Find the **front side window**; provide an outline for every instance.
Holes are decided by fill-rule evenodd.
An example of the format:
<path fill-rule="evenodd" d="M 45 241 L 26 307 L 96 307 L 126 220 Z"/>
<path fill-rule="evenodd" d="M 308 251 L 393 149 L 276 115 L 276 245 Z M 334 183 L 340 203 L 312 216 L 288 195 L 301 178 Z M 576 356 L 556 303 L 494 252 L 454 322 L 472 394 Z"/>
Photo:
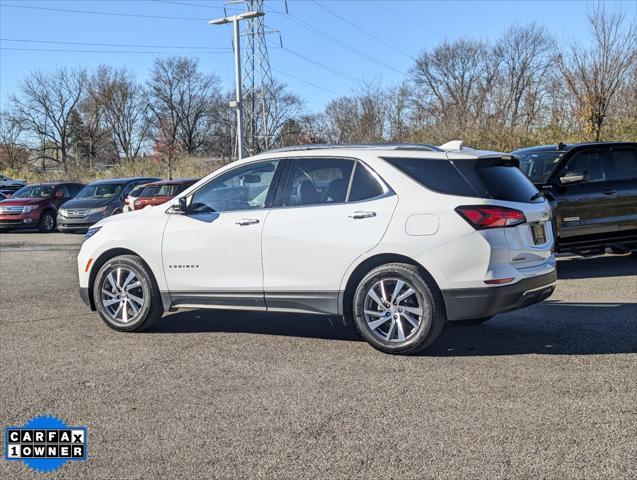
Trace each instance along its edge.
<path fill-rule="evenodd" d="M 350 178 L 354 164 L 354 160 L 325 158 L 294 159 L 289 175 L 285 191 L 284 206 L 299 206 L 344 203 L 346 199 Z"/>
<path fill-rule="evenodd" d="M 196 191 L 193 195 L 190 204 L 190 208 L 193 213 L 224 212 L 265 208 L 266 201 L 278 163 L 278 160 L 245 165 L 232 170 L 212 180 Z"/>
<path fill-rule="evenodd" d="M 611 178 L 618 180 L 637 179 L 637 150 L 632 148 L 620 148 L 612 150 L 612 159 L 610 169 Z"/>
<path fill-rule="evenodd" d="M 603 152 L 599 150 L 593 150 L 589 151 L 585 151 L 578 154 L 570 160 L 562 174 L 562 176 L 574 175 L 583 175 L 586 182 L 590 182 L 603 181 L 608 179 L 608 177 L 604 163 L 605 159 L 605 156 Z"/>

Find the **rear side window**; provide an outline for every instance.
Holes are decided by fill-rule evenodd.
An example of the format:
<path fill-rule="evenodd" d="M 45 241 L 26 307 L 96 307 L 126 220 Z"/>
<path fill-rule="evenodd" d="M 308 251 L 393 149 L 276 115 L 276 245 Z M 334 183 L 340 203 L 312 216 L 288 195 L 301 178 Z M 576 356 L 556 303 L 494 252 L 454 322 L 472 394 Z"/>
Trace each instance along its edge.
<path fill-rule="evenodd" d="M 619 148 L 617 149 L 613 149 L 610 170 L 610 174 L 612 179 L 616 180 L 637 179 L 637 150 L 629 148 Z"/>
<path fill-rule="evenodd" d="M 479 196 L 477 192 L 460 173 L 450 161 L 443 159 L 435 160 L 431 159 L 411 158 L 386 158 L 384 159 L 407 175 L 426 187 L 430 189 L 441 193 L 464 196 Z"/>
<path fill-rule="evenodd" d="M 360 163 L 357 163 L 352 183 L 348 201 L 353 202 L 366 200 L 383 195 L 385 193 L 385 189 L 368 169 L 367 167 Z"/>
<path fill-rule="evenodd" d="M 329 204 L 345 202 L 347 191 L 354 163 L 353 160 L 328 158 L 304 158 L 294 160 L 290 172 L 287 183 L 284 205 L 291 206 Z"/>
<path fill-rule="evenodd" d="M 499 200 L 528 203 L 533 202 L 540 202 L 544 200 L 540 197 L 537 197 L 538 190 L 522 171 L 513 164 L 496 160 L 479 161 L 476 163 L 476 170 L 481 180 L 484 184 L 491 198 Z"/>

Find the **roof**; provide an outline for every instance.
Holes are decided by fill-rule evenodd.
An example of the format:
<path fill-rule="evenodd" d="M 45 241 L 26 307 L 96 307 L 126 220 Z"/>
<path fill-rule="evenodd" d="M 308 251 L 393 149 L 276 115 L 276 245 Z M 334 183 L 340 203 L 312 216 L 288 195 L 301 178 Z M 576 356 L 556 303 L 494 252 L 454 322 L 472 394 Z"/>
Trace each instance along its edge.
<path fill-rule="evenodd" d="M 146 181 L 151 182 L 157 180 L 156 177 L 126 177 L 122 178 L 118 178 L 99 180 L 90 183 L 93 184 L 111 184 L 128 183 L 134 181 Z"/>
<path fill-rule="evenodd" d="M 305 150 L 317 150 L 340 149 L 353 149 L 396 150 L 409 150 L 432 151 L 441 151 L 441 149 L 429 144 L 411 144 L 388 143 L 384 144 L 321 144 L 295 145 L 278 148 L 270 150 L 266 153 L 283 152 Z"/>
<path fill-rule="evenodd" d="M 454 141 L 444 145 L 443 148 L 427 144 L 353 144 L 337 145 L 327 144 L 290 146 L 261 153 L 250 159 L 278 158 L 280 153 L 288 152 L 292 153 L 296 152 L 301 156 L 311 156 L 313 152 L 323 152 L 321 156 L 332 155 L 354 156 L 374 153 L 381 157 L 385 156 L 396 155 L 418 158 L 422 158 L 426 152 L 427 159 L 457 160 L 470 159 L 475 159 L 483 157 L 505 157 L 511 154 L 505 153 L 474 149 L 462 146 L 462 142 Z"/>
<path fill-rule="evenodd" d="M 528 147 L 519 149 L 512 152 L 514 154 L 538 152 L 558 151 L 565 152 L 578 148 L 602 146 L 612 146 L 629 145 L 637 147 L 637 142 L 581 142 L 583 143 L 566 144 L 562 143 L 558 144 L 542 145 Z"/>
<path fill-rule="evenodd" d="M 156 181 L 145 184 L 145 186 L 151 186 L 170 185 L 174 185 L 193 184 L 200 180 L 200 178 L 181 178 L 179 179 L 172 179 Z"/>

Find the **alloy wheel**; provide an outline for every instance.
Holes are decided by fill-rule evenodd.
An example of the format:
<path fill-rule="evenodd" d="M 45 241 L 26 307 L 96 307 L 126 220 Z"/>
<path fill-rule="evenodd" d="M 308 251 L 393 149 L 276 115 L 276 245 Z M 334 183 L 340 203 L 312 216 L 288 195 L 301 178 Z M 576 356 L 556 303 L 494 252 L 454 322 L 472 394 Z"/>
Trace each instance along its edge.
<path fill-rule="evenodd" d="M 127 325 L 136 320 L 143 308 L 145 302 L 144 293 L 141 282 L 136 272 L 126 267 L 118 266 L 110 271 L 104 278 L 101 288 L 101 301 L 105 311 L 112 321 L 118 324 Z"/>
<path fill-rule="evenodd" d="M 364 314 L 367 325 L 374 335 L 387 342 L 402 343 L 409 339 L 418 331 L 423 319 L 423 310 L 421 301 L 413 286 L 404 280 L 396 278 L 387 278 L 375 282 L 368 291 L 364 303 Z"/>

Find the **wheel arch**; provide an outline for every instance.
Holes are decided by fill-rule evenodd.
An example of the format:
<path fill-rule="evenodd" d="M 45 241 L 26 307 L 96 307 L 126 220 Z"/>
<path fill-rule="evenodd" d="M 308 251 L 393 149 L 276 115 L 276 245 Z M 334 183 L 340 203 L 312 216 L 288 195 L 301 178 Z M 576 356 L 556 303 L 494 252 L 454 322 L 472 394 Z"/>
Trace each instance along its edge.
<path fill-rule="evenodd" d="M 416 261 L 412 258 L 404 255 L 391 253 L 384 253 L 374 255 L 362 261 L 350 274 L 340 299 L 339 304 L 340 311 L 346 317 L 351 317 L 352 313 L 352 302 L 355 291 L 358 285 L 365 275 L 375 268 L 388 263 L 404 263 L 417 267 L 420 273 L 427 283 L 435 288 L 438 295 L 446 312 L 444 301 L 440 288 L 434 278 L 424 266 Z"/>
<path fill-rule="evenodd" d="M 91 310 L 96 311 L 95 302 L 93 295 L 93 289 L 96 276 L 103 265 L 112 258 L 123 255 L 133 255 L 139 257 L 148 269 L 148 270 L 154 278 L 154 274 L 148 265 L 139 254 L 129 249 L 123 248 L 113 248 L 103 252 L 92 264 L 91 270 L 88 283 L 88 296 Z"/>

